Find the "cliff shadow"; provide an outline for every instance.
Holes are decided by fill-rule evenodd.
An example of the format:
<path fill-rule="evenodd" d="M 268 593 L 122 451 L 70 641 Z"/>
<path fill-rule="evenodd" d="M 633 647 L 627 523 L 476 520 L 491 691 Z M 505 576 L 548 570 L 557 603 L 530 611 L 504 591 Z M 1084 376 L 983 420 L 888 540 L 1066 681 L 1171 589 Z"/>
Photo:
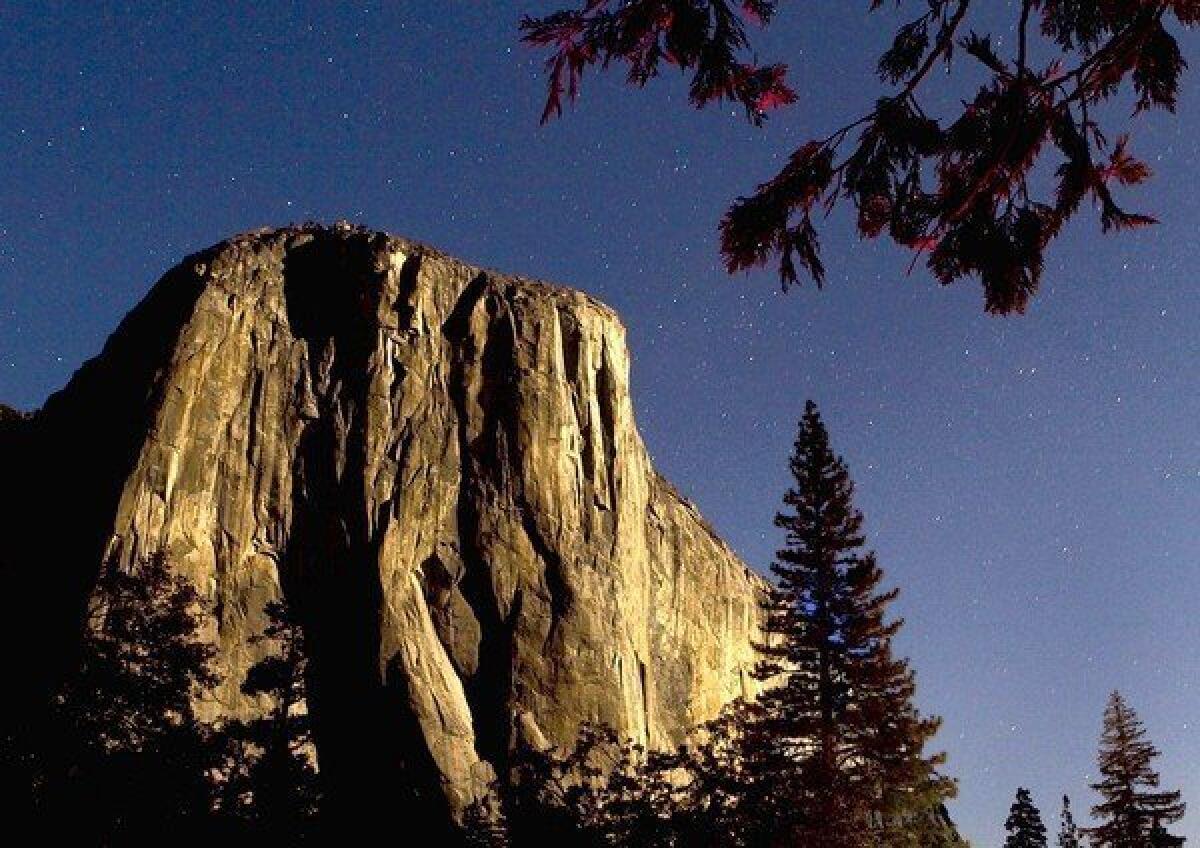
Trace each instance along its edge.
<path fill-rule="evenodd" d="M 384 600 L 379 571 L 380 540 L 368 510 L 366 470 L 367 412 L 371 357 L 377 344 L 377 311 L 384 286 L 377 258 L 382 245 L 373 235 L 318 232 L 310 241 L 292 248 L 283 261 L 283 282 L 287 317 L 294 335 L 307 344 L 307 375 L 317 413 L 303 424 L 293 468 L 292 521 L 279 569 L 286 601 L 298 612 L 309 651 L 309 696 L 320 771 L 327 795 L 327 816 L 332 827 L 407 820 L 406 827 L 447 828 L 451 820 L 442 795 L 427 780 L 435 772 L 420 741 L 418 723 L 402 693 L 384 685 L 381 627 Z"/>
<path fill-rule="evenodd" d="M 40 411 L 0 434 L 4 472 L 0 487 L 0 569 L 8 597 L 16 602 L 0 617 L 0 637 L 7 653 L 7 678 L 15 682 L 0 708 L 0 721 L 23 723 L 42 709 L 46 698 L 73 662 L 79 644 L 87 602 L 96 582 L 113 527 L 120 495 L 162 404 L 164 375 L 205 285 L 204 268 L 215 249 L 191 256 L 159 280 L 145 299 L 126 316 L 98 355 L 84 364 L 64 388 L 50 397 Z"/>
<path fill-rule="evenodd" d="M 469 284 L 442 329 L 455 354 L 449 384 L 457 418 L 461 472 L 457 508 L 458 542 L 463 566 L 458 588 L 480 627 L 477 669 L 464 682 L 473 722 L 478 757 L 491 763 L 500 777 L 506 774 L 513 745 L 518 742 L 515 714 L 518 696 L 518 629 L 526 618 L 527 588 L 517 583 L 510 598 L 500 599 L 497 588 L 508 581 L 496 578 L 487 540 L 497 531 L 488 521 L 488 512 L 498 512 L 517 518 L 517 525 L 541 562 L 551 616 L 551 632 L 571 606 L 572 596 L 558 551 L 544 538 L 524 489 L 525 481 L 510 472 L 522 466 L 518 451 L 521 415 L 515 329 L 519 322 L 511 319 L 513 306 L 499 287 L 491 284 L 486 274 L 480 274 Z M 488 328 L 481 341 L 471 335 L 471 317 L 481 305 L 487 312 Z M 472 423 L 472 413 L 482 418 Z"/>
<path fill-rule="evenodd" d="M 504 376 L 512 360 L 515 341 L 507 322 L 494 322 L 497 306 L 489 296 L 489 279 L 481 272 L 467 285 L 441 331 L 455 353 L 449 383 L 457 420 L 461 474 L 457 506 L 458 543 L 463 566 L 458 588 L 479 625 L 478 661 L 474 673 L 464 679 L 464 688 L 470 707 L 477 756 L 491 763 L 499 776 L 506 773 L 512 727 L 513 656 L 515 648 L 515 629 L 521 606 L 519 594 L 507 614 L 501 609 L 487 552 L 480 542 L 483 524 L 481 502 L 489 488 L 488 469 L 496 469 L 504 459 L 497 452 L 496 430 L 506 426 L 503 410 Z M 482 435 L 473 441 L 469 437 L 470 414 L 467 393 L 476 354 L 482 379 L 477 400 L 484 417 L 480 429 Z M 481 303 L 489 312 L 489 321 L 500 326 L 497 332 L 488 332 L 481 351 L 471 350 L 470 316 Z"/>

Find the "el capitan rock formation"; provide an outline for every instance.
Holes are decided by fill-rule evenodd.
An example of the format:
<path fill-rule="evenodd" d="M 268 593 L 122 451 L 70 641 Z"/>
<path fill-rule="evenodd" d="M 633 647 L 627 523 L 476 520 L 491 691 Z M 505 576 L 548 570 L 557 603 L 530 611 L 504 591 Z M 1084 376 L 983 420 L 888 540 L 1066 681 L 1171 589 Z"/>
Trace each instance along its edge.
<path fill-rule="evenodd" d="M 4 616 L 5 643 L 16 672 L 34 689 L 69 648 L 91 581 L 105 556 L 130 566 L 160 549 L 214 602 L 210 628 L 226 683 L 205 706 L 209 713 L 247 715 L 262 707 L 240 695 L 239 682 L 258 655 L 264 603 L 281 594 L 301 613 L 312 650 L 312 701 L 321 767 L 341 774 L 358 797 L 385 801 L 403 784 L 451 815 L 476 796 L 516 744 L 567 743 L 582 721 L 599 721 L 654 747 L 672 743 L 749 687 L 760 583 L 653 468 L 633 421 L 624 330 L 613 311 L 579 292 L 474 268 L 417 243 L 359 229 L 304 227 L 247 234 L 193 256 L 166 275 L 73 381 L 30 418 L 0 411 L 0 461 L 5 469 L 0 556 L 11 606 L 30 614 Z"/>

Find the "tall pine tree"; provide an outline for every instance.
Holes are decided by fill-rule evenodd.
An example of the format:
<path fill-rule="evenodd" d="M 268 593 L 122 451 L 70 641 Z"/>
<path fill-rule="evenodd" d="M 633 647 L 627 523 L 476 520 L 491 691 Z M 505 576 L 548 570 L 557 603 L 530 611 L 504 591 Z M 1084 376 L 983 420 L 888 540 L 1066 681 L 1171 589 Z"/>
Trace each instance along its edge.
<path fill-rule="evenodd" d="M 1064 795 L 1062 801 L 1062 808 L 1060 822 L 1060 828 L 1057 840 L 1058 848 L 1083 848 L 1083 840 L 1081 831 L 1074 819 L 1069 797 Z"/>
<path fill-rule="evenodd" d="M 881 591 L 882 573 L 873 554 L 863 550 L 862 516 L 853 505 L 854 487 L 844 462 L 834 454 L 816 405 L 808 402 L 789 463 L 794 485 L 787 491 L 775 524 L 786 531 L 786 543 L 771 568 L 777 579 L 765 604 L 765 635 L 757 676 L 770 684 L 754 706 L 749 719 L 747 768 L 772 801 L 783 839 L 819 848 L 858 848 L 862 846 L 923 846 L 932 845 L 940 803 L 955 792 L 953 782 L 937 773 L 944 755 L 926 756 L 923 749 L 939 728 L 940 719 L 920 715 L 913 703 L 915 680 L 907 661 L 893 656 L 891 641 L 903 623 L 885 615 L 897 590 Z"/>
<path fill-rule="evenodd" d="M 1128 706 L 1119 692 L 1113 692 L 1105 710 L 1098 757 L 1101 779 L 1091 786 L 1102 798 L 1092 809 L 1093 816 L 1102 823 L 1088 830 L 1094 848 L 1144 848 L 1156 826 L 1178 821 L 1186 811 L 1180 791 L 1160 791 L 1160 777 L 1151 764 L 1160 752 L 1146 738 L 1144 727 L 1134 711 Z"/>
<path fill-rule="evenodd" d="M 1019 788 L 1005 824 L 1007 836 L 1003 848 L 1047 848 L 1046 830 L 1040 812 L 1033 802 L 1029 791 L 1024 788 Z"/>

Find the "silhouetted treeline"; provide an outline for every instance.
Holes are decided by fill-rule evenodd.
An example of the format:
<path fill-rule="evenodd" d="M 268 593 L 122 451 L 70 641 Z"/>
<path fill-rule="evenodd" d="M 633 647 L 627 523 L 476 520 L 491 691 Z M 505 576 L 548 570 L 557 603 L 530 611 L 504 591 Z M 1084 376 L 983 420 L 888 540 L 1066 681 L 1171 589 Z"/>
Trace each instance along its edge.
<path fill-rule="evenodd" d="M 274 643 L 272 653 L 251 669 L 242 688 L 247 694 L 266 696 L 273 707 L 269 714 L 254 721 L 203 722 L 197 711 L 220 681 L 214 666 L 214 648 L 199 637 L 204 604 L 190 581 L 173 573 L 163 556 L 156 556 L 128 570 L 113 565 L 103 571 L 89 608 L 75 667 L 40 711 L 30 716 L 22 726 L 5 728 L 0 758 L 10 818 L 33 828 L 50 842 L 69 838 L 81 844 L 138 845 L 165 838 L 182 844 L 229 836 L 270 837 L 273 845 L 300 841 L 312 831 L 319 795 L 304 703 L 304 660 L 301 634 L 281 604 L 269 606 L 270 624 L 261 638 Z"/>
<path fill-rule="evenodd" d="M 1165 827 L 1182 819 L 1186 808 L 1179 791 L 1162 791 L 1160 774 L 1151 765 L 1160 752 L 1146 737 L 1144 726 L 1119 692 L 1112 692 L 1105 710 L 1098 754 L 1099 780 L 1090 786 L 1101 798 L 1091 809 L 1096 825 L 1086 829 L 1076 825 L 1069 798 L 1064 795 L 1057 844 L 1058 848 L 1083 848 L 1086 839 L 1091 848 L 1180 848 L 1185 840 L 1170 834 Z M 1028 790 L 1020 788 L 1005 824 L 1007 834 L 1005 848 L 1046 848 L 1046 829 Z"/>

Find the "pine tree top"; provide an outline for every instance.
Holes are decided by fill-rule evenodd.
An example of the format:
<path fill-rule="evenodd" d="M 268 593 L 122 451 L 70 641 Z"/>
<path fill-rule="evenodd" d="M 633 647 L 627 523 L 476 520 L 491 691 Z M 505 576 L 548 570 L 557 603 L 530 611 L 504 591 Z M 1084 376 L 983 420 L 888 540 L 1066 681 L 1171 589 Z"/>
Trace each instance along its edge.
<path fill-rule="evenodd" d="M 793 481 L 783 498 L 785 508 L 776 515 L 775 524 L 786 531 L 786 543 L 771 569 L 785 582 L 799 569 L 810 569 L 821 564 L 822 558 L 837 557 L 861 547 L 865 541 L 861 533 L 863 516 L 853 506 L 854 486 L 844 460 L 832 451 L 828 433 L 814 402 L 809 399 L 799 426 L 789 466 Z"/>
<path fill-rule="evenodd" d="M 1142 845 L 1156 826 L 1177 821 L 1183 816 L 1186 808 L 1179 791 L 1160 790 L 1160 777 L 1152 764 L 1161 752 L 1147 739 L 1144 725 L 1119 692 L 1113 691 L 1106 706 L 1098 754 L 1100 780 L 1090 785 L 1102 798 L 1092 809 L 1093 816 L 1102 823 L 1088 830 L 1095 848 L 1120 848 Z"/>
<path fill-rule="evenodd" d="M 1046 830 L 1040 812 L 1033 802 L 1029 789 L 1019 788 L 1005 824 L 1007 835 L 1003 848 L 1046 848 L 1047 844 Z"/>
<path fill-rule="evenodd" d="M 1074 819 L 1069 796 L 1063 795 L 1060 828 L 1057 840 L 1058 848 L 1083 848 L 1082 833 Z"/>

